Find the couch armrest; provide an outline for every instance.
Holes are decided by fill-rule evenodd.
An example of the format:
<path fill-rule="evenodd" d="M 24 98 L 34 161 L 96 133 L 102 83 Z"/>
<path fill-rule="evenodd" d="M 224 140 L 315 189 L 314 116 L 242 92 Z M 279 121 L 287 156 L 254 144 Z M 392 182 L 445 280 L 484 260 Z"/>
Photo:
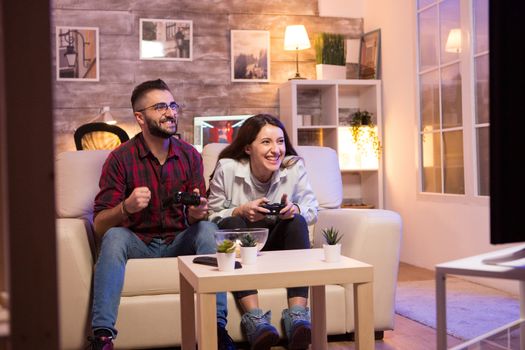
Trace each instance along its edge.
<path fill-rule="evenodd" d="M 84 219 L 56 219 L 58 263 L 59 295 L 61 349 L 80 349 L 85 345 L 84 341 L 90 328 L 89 319 L 93 265 L 93 257 L 89 237 L 89 225 Z"/>
<path fill-rule="evenodd" d="M 341 241 L 343 255 L 365 262 L 374 266 L 374 314 L 375 330 L 393 329 L 395 299 L 401 240 L 402 222 L 399 214 L 389 210 L 373 209 L 345 209 L 329 209 L 320 211 L 317 222 L 314 228 L 314 246 L 321 247 L 324 241 L 322 234 L 322 229 L 333 227 L 339 230 L 344 235 Z M 353 299 L 351 285 L 347 287 L 347 325 L 353 325 Z M 353 331 L 353 327 L 347 331 Z"/>

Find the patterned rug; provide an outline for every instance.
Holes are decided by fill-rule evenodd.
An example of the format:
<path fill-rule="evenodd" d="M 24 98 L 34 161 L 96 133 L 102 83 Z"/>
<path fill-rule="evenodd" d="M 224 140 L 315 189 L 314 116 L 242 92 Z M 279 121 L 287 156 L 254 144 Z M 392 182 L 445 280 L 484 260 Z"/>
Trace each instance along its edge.
<path fill-rule="evenodd" d="M 447 334 L 466 340 L 471 339 L 519 318 L 519 302 L 516 296 L 488 287 L 473 283 L 457 278 L 447 278 L 446 290 L 447 304 Z M 436 328 L 435 280 L 425 280 L 422 281 L 398 282 L 396 298 L 396 313 L 425 325 Z"/>

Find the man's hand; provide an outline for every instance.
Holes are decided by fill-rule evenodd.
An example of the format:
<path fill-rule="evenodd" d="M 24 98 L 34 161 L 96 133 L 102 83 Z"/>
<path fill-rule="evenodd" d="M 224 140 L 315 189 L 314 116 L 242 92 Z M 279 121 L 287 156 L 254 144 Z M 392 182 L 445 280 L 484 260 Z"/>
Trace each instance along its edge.
<path fill-rule="evenodd" d="M 245 218 L 251 222 L 255 222 L 261 220 L 266 216 L 264 215 L 270 211 L 265 208 L 261 207 L 261 205 L 269 202 L 267 198 L 263 197 L 263 198 L 248 202 L 236 208 L 235 209 L 232 214 L 234 215 L 241 216 Z"/>
<path fill-rule="evenodd" d="M 132 214 L 138 212 L 147 207 L 151 198 L 151 193 L 148 187 L 136 187 L 133 191 L 129 197 L 124 200 L 124 204 L 126 209 L 128 213 Z"/>
<path fill-rule="evenodd" d="M 190 224 L 194 223 L 198 221 L 206 219 L 208 214 L 208 202 L 206 198 L 204 197 L 200 197 L 200 204 L 197 206 L 187 206 L 188 210 L 188 217 Z M 192 192 L 200 196 L 200 192 L 199 189 L 195 188 Z"/>

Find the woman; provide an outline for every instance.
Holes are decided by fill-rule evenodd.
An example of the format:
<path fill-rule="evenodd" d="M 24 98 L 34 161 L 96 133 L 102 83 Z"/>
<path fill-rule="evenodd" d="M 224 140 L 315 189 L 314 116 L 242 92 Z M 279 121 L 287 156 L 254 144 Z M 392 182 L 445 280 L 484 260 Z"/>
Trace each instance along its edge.
<path fill-rule="evenodd" d="M 269 228 L 269 235 L 263 250 L 310 249 L 308 226 L 316 222 L 318 203 L 308 181 L 304 164 L 292 146 L 282 123 L 272 115 L 260 114 L 246 120 L 241 127 L 235 140 L 220 153 L 215 170 L 211 177 L 208 204 L 211 211 L 210 219 L 218 224 L 219 228 L 233 228 L 264 227 Z M 253 349 L 268 349 L 279 341 L 278 331 L 270 324 L 271 316 L 270 310 L 265 313 L 259 308 L 257 290 L 233 292 L 243 310 L 241 325 Z M 299 349 L 308 348 L 311 336 L 310 315 L 307 307 L 308 287 L 287 288 L 288 309 L 283 310 L 282 315 L 289 344 L 289 349 Z M 271 211 L 261 206 L 270 203 L 280 203 L 284 205 L 277 216 L 267 214 Z"/>

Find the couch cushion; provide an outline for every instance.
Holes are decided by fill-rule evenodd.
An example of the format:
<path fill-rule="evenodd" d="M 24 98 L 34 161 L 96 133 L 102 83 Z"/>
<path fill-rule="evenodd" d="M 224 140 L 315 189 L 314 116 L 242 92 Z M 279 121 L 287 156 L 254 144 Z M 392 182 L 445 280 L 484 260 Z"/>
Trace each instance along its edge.
<path fill-rule="evenodd" d="M 56 210 L 58 218 L 67 218 L 92 217 L 94 199 L 99 190 L 98 184 L 103 164 L 110 152 L 109 150 L 91 150 L 89 151 L 68 151 L 57 155 L 55 165 Z"/>
<path fill-rule="evenodd" d="M 342 202 L 343 193 L 342 192 L 342 181 L 337 154 L 335 150 L 327 147 L 311 146 L 296 146 L 297 153 L 304 159 L 309 180 L 321 208 L 339 208 Z"/>
<path fill-rule="evenodd" d="M 127 296 L 148 295 L 179 293 L 179 283 L 178 260 L 175 256 L 171 258 L 129 259 L 127 263 L 125 278 L 122 294 L 123 297 Z"/>

